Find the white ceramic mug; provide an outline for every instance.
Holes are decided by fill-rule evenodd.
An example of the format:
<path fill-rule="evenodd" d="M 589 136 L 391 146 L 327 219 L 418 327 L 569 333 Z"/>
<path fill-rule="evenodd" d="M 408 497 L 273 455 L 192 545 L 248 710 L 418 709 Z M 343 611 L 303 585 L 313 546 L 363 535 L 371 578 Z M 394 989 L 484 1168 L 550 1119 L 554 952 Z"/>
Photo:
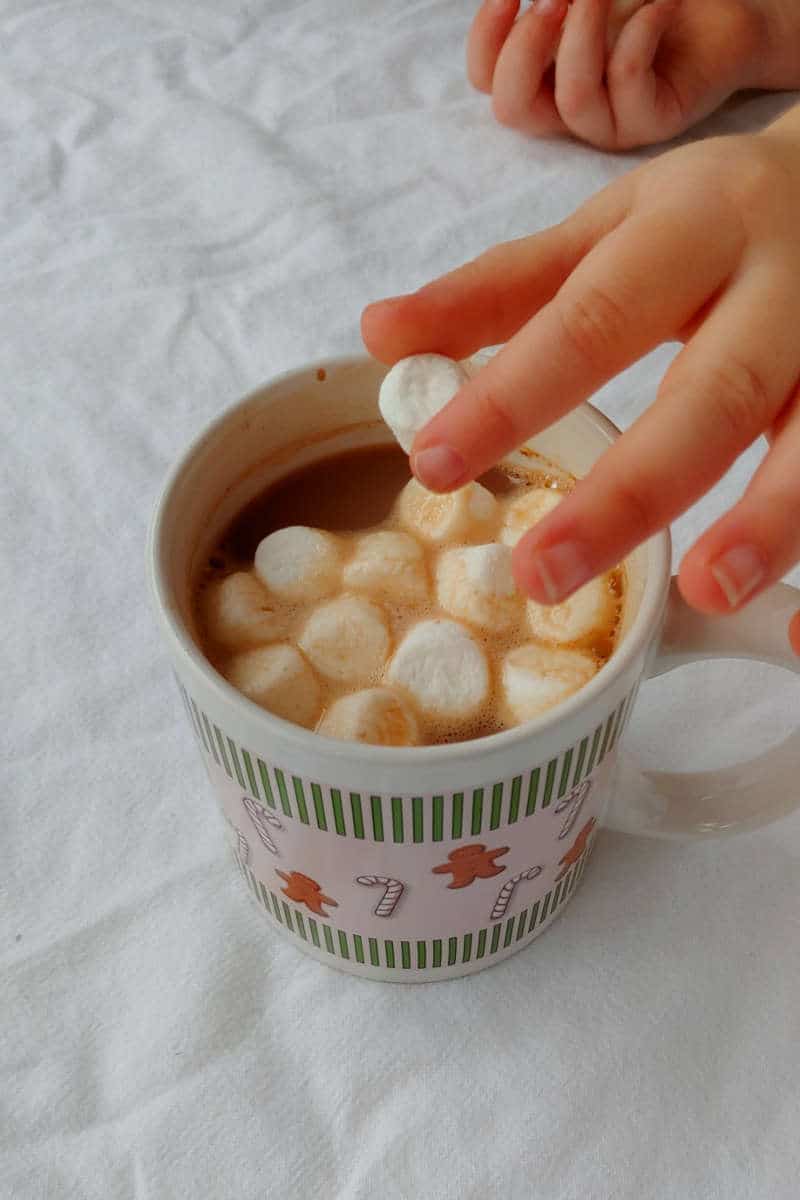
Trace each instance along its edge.
<path fill-rule="evenodd" d="M 794 783 L 796 738 L 745 767 L 699 775 L 644 775 L 627 764 L 621 772 L 620 744 L 641 680 L 691 660 L 718 656 L 755 658 L 799 670 L 786 638 L 790 617 L 800 606 L 800 591 L 776 586 L 741 615 L 710 621 L 686 608 L 670 581 L 670 538 L 665 532 L 635 551 L 627 562 L 627 592 L 622 634 L 616 653 L 588 685 L 554 710 L 511 731 L 460 744 L 394 749 L 329 740 L 270 715 L 233 689 L 204 658 L 195 640 L 190 605 L 191 581 L 231 518 L 268 483 L 303 465 L 353 447 L 389 441 L 376 409 L 382 367 L 364 357 L 318 363 L 279 377 L 228 410 L 201 435 L 172 471 L 155 512 L 148 553 L 153 599 L 190 723 L 229 828 L 238 865 L 256 901 L 273 924 L 319 960 L 364 977 L 398 982 L 466 976 L 527 946 L 561 911 L 579 884 L 599 826 L 663 836 L 704 836 L 750 828 L 775 819 L 800 803 Z M 607 419 L 586 404 L 532 441 L 530 447 L 581 477 L 619 433 Z"/>

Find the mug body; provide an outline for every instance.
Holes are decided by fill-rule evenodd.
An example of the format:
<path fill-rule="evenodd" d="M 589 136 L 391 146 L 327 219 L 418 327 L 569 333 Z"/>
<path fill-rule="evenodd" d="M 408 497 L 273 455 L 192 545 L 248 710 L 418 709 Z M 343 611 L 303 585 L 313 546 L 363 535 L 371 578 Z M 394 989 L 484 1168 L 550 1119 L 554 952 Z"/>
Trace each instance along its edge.
<path fill-rule="evenodd" d="M 390 435 L 378 417 L 377 396 L 383 369 L 366 357 L 320 363 L 282 376 L 227 411 L 192 446 L 169 478 L 154 517 L 148 554 L 151 589 L 189 723 L 218 801 L 234 856 L 247 888 L 267 919 L 300 949 L 338 968 L 369 978 L 404 982 L 451 978 L 472 973 L 511 955 L 537 937 L 563 909 L 580 883 L 610 797 L 614 760 L 638 690 L 660 634 L 669 580 L 669 539 L 661 534 L 627 560 L 625 609 L 618 648 L 587 687 L 541 718 L 499 735 L 452 745 L 394 749 L 338 742 L 286 723 L 249 702 L 215 671 L 199 650 L 191 609 L 193 581 L 230 520 L 264 487 L 300 466 L 354 447 L 388 442 Z M 586 405 L 531 442 L 529 449 L 580 477 L 616 436 L 613 425 Z"/>

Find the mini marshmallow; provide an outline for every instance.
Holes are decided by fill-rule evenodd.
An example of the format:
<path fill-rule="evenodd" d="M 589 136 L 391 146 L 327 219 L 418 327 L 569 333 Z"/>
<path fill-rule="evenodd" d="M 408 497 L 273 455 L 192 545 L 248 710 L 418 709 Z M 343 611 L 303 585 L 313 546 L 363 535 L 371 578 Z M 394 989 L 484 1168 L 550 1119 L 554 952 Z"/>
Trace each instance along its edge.
<path fill-rule="evenodd" d="M 500 541 L 507 546 L 514 547 L 524 534 L 553 510 L 564 499 L 564 494 L 554 489 L 537 487 L 528 489 L 509 503 L 506 508 L 500 533 Z"/>
<path fill-rule="evenodd" d="M 448 494 L 432 494 L 413 478 L 405 486 L 398 497 L 396 514 L 403 525 L 428 541 L 433 543 L 484 540 L 491 534 L 497 511 L 497 502 L 491 492 L 480 484 L 475 482 Z"/>
<path fill-rule="evenodd" d="M 405 452 L 409 454 L 416 435 L 453 397 L 468 379 L 467 373 L 458 362 L 437 354 L 421 354 L 402 359 L 391 368 L 382 382 L 379 393 L 379 409 L 384 420 Z"/>
<path fill-rule="evenodd" d="M 334 702 L 324 715 L 318 727 L 317 732 L 342 740 L 386 746 L 410 746 L 418 744 L 419 736 L 417 721 L 409 704 L 399 695 L 385 688 L 373 688 L 359 691 L 343 697 Z"/>
<path fill-rule="evenodd" d="M 321 605 L 309 617 L 299 638 L 299 646 L 317 671 L 328 679 L 356 685 L 365 684 L 380 678 L 390 650 L 390 636 L 382 610 L 376 605 L 360 597 L 344 596 Z"/>
<path fill-rule="evenodd" d="M 452 615 L 490 632 L 503 631 L 522 618 L 522 601 L 516 589 L 511 569 L 511 549 L 506 545 L 490 544 L 455 548 L 444 552 L 439 559 L 436 571 L 437 596 L 440 606 Z"/>
<path fill-rule="evenodd" d="M 421 711 L 429 718 L 463 722 L 475 717 L 489 696 L 489 672 L 486 658 L 482 650 L 463 626 L 453 621 L 441 619 L 421 621 L 407 633 L 390 662 L 386 675 L 387 681 L 408 693 Z"/>
<path fill-rule="evenodd" d="M 428 596 L 428 580 L 422 547 L 408 534 L 392 531 L 379 531 L 364 535 L 358 539 L 353 556 L 345 566 L 343 575 L 345 586 L 352 590 L 366 592 L 375 597 L 386 597 L 396 602 L 423 603 Z"/>
<path fill-rule="evenodd" d="M 306 727 L 313 727 L 318 717 L 321 705 L 320 687 L 311 668 L 295 647 L 284 642 L 240 653 L 231 660 L 225 673 L 229 682 L 246 696 L 275 715 Z"/>
<path fill-rule="evenodd" d="M 309 602 L 330 595 L 338 587 L 340 575 L 340 548 L 336 538 L 323 531 L 303 526 L 290 526 L 270 534 L 259 543 L 256 551 L 254 565 L 256 573 L 273 594 L 288 602 Z"/>
<path fill-rule="evenodd" d="M 245 649 L 278 640 L 287 633 L 288 619 L 257 578 L 248 572 L 240 571 L 212 583 L 203 595 L 202 609 L 207 635 L 219 645 L 229 649 Z"/>
<path fill-rule="evenodd" d="M 578 650 L 542 646 L 531 643 L 514 649 L 505 656 L 502 669 L 502 688 L 504 705 L 515 722 L 523 722 L 539 715 L 565 699 L 587 683 L 597 671 L 597 664 L 590 655 Z"/>
<path fill-rule="evenodd" d="M 607 576 L 602 576 L 586 584 L 566 600 L 553 606 L 542 605 L 532 600 L 527 603 L 527 613 L 529 625 L 534 637 L 553 643 L 559 644 L 582 641 L 594 634 L 611 627 L 615 614 L 616 601 Z"/>

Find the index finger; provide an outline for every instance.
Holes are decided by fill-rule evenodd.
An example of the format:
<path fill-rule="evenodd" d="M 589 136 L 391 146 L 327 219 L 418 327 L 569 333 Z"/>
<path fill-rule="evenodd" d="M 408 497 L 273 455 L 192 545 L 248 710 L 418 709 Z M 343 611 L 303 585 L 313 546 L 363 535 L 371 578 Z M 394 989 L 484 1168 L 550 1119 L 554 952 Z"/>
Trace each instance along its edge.
<path fill-rule="evenodd" d="M 362 335 L 369 352 L 388 364 L 415 353 L 434 352 L 460 359 L 487 345 L 509 340 L 533 314 L 552 298 L 587 252 L 604 236 L 620 224 L 629 211 L 632 189 L 631 176 L 623 176 L 594 196 L 561 223 L 529 236 L 500 244 L 414 292 L 369 304 L 362 315 Z"/>
<path fill-rule="evenodd" d="M 453 490 L 480 475 L 506 454 L 571 410 L 615 375 L 662 342 L 676 336 L 733 271 L 741 251 L 738 234 L 721 229 L 711 238 L 706 225 L 689 214 L 661 211 L 630 217 L 589 251 L 556 294 L 416 437 L 412 450 L 412 469 L 419 480 L 432 491 Z"/>

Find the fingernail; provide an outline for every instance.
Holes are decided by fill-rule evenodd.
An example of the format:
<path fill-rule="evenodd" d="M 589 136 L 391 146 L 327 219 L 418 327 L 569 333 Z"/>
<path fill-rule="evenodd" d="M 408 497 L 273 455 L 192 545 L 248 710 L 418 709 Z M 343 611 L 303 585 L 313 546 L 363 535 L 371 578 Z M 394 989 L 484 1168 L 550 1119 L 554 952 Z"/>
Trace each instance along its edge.
<path fill-rule="evenodd" d="M 534 8 L 537 13 L 543 16 L 553 16 L 561 13 L 561 11 L 567 7 L 565 0 L 535 0 Z"/>
<path fill-rule="evenodd" d="M 766 576 L 766 566 L 760 552 L 756 547 L 745 545 L 732 547 L 710 565 L 711 573 L 721 589 L 730 607 L 735 609 L 749 596 L 753 593 Z"/>
<path fill-rule="evenodd" d="M 452 489 L 467 478 L 466 465 L 460 454 L 449 446 L 439 445 L 417 452 L 412 459 L 412 470 L 419 482 L 432 491 L 442 491 Z"/>
<path fill-rule="evenodd" d="M 579 542 L 565 542 L 535 551 L 533 565 L 537 570 L 549 602 L 553 604 L 558 603 L 591 579 L 593 572 L 584 548 Z"/>

